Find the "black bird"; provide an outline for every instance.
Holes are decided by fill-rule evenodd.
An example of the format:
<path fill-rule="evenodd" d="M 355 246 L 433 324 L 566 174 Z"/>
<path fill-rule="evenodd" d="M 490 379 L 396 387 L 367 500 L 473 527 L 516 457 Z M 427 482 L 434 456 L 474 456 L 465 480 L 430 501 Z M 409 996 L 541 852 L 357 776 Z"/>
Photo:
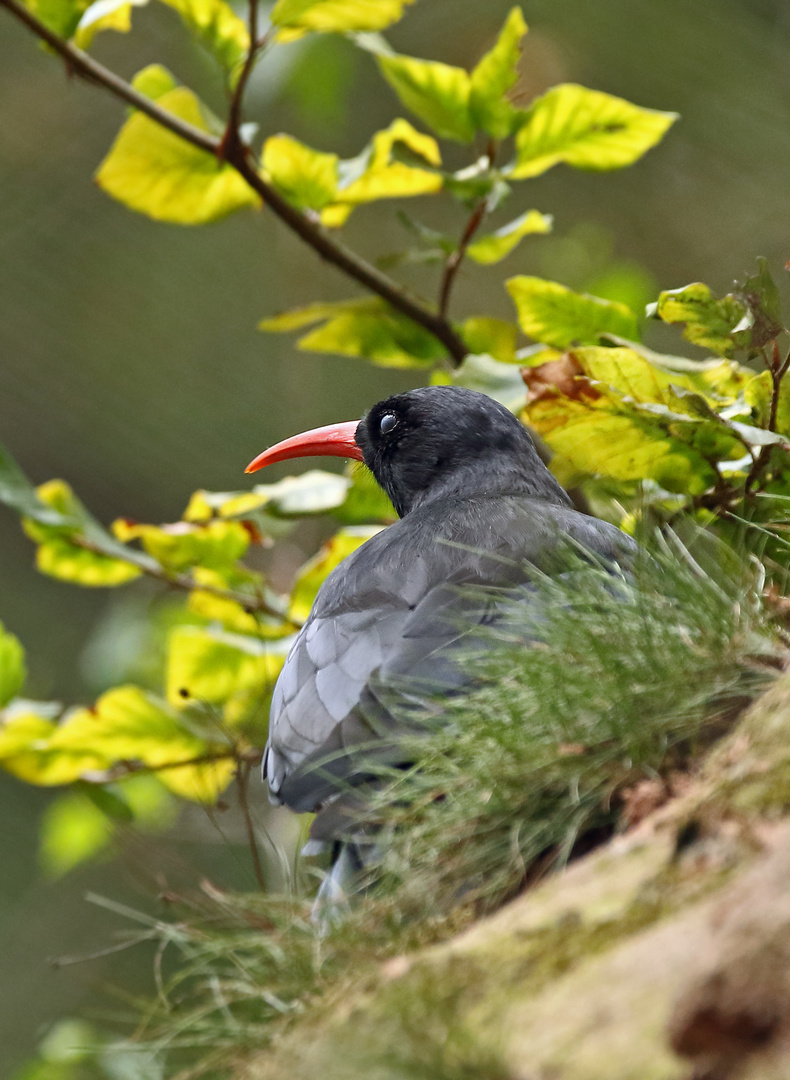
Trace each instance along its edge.
<path fill-rule="evenodd" d="M 412 693 L 456 691 L 470 680 L 463 650 L 481 641 L 480 626 L 496 619 L 496 600 L 485 602 L 486 590 L 495 598 L 509 588 L 529 604 L 529 571 L 549 568 L 563 538 L 608 561 L 628 559 L 632 542 L 615 527 L 577 512 L 538 455 L 528 431 L 506 408 L 481 393 L 455 386 L 414 389 L 379 402 L 360 420 L 317 429 L 289 438 L 259 455 L 247 468 L 248 473 L 275 462 L 300 456 L 331 455 L 363 460 L 392 501 L 400 520 L 362 545 L 326 578 L 284 664 L 273 694 L 263 769 L 272 800 L 299 812 L 319 811 L 311 836 L 334 843 L 335 862 L 322 894 L 331 898 L 359 865 L 359 850 L 338 840 L 345 819 L 339 811 L 352 788 L 371 779 L 371 760 L 398 764 L 396 731 Z"/>

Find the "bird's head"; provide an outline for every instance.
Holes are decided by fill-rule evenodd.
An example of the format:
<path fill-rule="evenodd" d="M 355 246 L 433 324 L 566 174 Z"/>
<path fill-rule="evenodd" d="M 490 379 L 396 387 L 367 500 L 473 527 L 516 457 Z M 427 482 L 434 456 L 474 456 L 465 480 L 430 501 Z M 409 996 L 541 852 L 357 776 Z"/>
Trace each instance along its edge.
<path fill-rule="evenodd" d="M 543 464 L 525 427 L 503 406 L 480 392 L 457 387 L 428 387 L 397 394 L 374 405 L 362 419 L 315 429 L 282 441 L 255 458 L 245 470 L 250 473 L 275 462 L 303 456 L 340 456 L 365 461 L 401 516 L 422 503 L 440 497 L 479 494 L 513 494 L 528 495 L 566 504 L 568 498 Z"/>

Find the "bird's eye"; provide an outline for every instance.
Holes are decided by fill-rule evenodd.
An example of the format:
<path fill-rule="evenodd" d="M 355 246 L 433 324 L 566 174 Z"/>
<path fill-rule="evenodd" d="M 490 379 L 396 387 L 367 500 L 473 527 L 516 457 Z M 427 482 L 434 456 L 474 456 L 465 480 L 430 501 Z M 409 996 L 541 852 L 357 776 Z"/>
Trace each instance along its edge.
<path fill-rule="evenodd" d="M 397 423 L 397 419 L 395 415 L 388 413 L 383 416 L 380 422 L 380 430 L 381 434 L 386 434 L 393 430 Z"/>

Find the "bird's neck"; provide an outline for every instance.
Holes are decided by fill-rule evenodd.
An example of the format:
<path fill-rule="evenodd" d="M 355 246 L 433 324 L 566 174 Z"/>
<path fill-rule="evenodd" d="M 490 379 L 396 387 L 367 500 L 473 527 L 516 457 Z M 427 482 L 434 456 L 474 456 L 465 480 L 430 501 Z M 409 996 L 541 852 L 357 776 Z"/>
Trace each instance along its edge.
<path fill-rule="evenodd" d="M 540 469 L 532 468 L 528 471 L 496 462 L 488 469 L 481 469 L 478 463 L 454 469 L 449 473 L 435 477 L 428 486 L 410 491 L 406 497 L 399 492 L 389 494 L 400 517 L 414 510 L 436 500 L 453 499 L 464 500 L 472 498 L 506 496 L 520 496 L 540 499 L 555 505 L 570 506 L 572 501 L 542 462 L 538 462 Z"/>

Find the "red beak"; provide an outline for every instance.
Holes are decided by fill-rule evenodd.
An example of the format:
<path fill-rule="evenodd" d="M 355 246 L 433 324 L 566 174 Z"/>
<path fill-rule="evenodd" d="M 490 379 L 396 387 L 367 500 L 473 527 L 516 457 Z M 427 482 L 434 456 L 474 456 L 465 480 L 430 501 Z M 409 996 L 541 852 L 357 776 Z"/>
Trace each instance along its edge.
<path fill-rule="evenodd" d="M 363 453 L 354 438 L 359 421 L 355 420 L 313 429 L 281 441 L 259 455 L 246 467 L 245 472 L 251 473 L 276 462 L 294 458 L 312 456 L 336 456 L 363 461 Z"/>

